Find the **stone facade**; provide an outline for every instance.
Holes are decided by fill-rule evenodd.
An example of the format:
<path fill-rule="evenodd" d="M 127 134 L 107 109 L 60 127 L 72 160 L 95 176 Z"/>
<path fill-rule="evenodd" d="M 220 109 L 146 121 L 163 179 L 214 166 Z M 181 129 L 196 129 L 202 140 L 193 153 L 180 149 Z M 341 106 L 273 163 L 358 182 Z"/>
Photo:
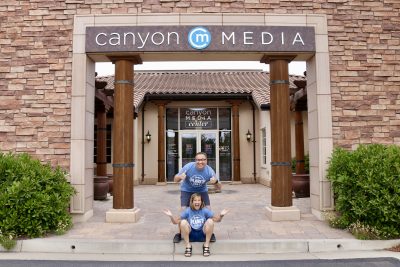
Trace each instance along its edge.
<path fill-rule="evenodd" d="M 375 143 L 400 144 L 400 58 L 400 2 L 396 0 L 300 0 L 251 0 L 237 1 L 231 0 L 209 1 L 145 0 L 62 0 L 45 1 L 37 0 L 25 1 L 5 0 L 0 3 L 0 151 L 29 152 L 44 161 L 49 161 L 54 165 L 69 166 L 70 158 L 72 66 L 72 40 L 74 15 L 97 14 L 181 13 L 248 13 L 291 14 L 326 14 L 328 19 L 328 27 L 330 60 L 329 64 L 332 96 L 332 120 L 334 144 L 348 148 L 363 143 Z"/>

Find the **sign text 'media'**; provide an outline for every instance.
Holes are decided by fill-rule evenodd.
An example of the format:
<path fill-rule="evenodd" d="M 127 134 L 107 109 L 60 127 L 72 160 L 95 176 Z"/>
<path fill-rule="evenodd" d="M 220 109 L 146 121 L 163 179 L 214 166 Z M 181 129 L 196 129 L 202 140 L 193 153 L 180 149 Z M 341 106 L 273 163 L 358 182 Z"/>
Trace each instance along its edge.
<path fill-rule="evenodd" d="M 86 32 L 86 52 L 90 53 L 103 52 L 179 52 L 204 51 L 212 51 L 273 52 L 315 52 L 315 46 L 314 27 L 286 26 L 110 26 L 108 27 L 87 27 Z"/>

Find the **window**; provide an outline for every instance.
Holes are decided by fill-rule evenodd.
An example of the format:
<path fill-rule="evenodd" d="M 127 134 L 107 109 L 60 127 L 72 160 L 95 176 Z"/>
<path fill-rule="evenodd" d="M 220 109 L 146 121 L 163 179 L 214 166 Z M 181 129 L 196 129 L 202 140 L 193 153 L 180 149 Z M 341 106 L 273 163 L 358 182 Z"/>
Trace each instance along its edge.
<path fill-rule="evenodd" d="M 261 129 L 262 146 L 262 164 L 265 165 L 267 164 L 267 146 L 266 133 L 266 129 L 265 127 Z"/>

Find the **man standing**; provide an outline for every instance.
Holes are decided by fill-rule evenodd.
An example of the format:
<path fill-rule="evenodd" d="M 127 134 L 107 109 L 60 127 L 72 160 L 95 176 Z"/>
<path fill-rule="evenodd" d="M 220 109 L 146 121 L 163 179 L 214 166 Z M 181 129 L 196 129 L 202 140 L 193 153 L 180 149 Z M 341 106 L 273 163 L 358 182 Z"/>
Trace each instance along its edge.
<path fill-rule="evenodd" d="M 195 156 L 195 162 L 191 162 L 185 165 L 174 177 L 174 182 L 180 182 L 181 196 L 180 195 L 181 205 L 181 210 L 185 210 L 189 206 L 190 202 L 190 198 L 193 193 L 199 193 L 207 208 L 210 208 L 210 199 L 209 199 L 207 183 L 215 184 L 220 191 L 221 185 L 214 171 L 211 167 L 207 165 L 207 154 L 203 152 L 198 152 Z M 173 243 L 178 243 L 181 239 L 180 233 L 177 233 L 174 237 Z M 211 242 L 215 242 L 215 237 L 213 233 L 211 240 Z"/>

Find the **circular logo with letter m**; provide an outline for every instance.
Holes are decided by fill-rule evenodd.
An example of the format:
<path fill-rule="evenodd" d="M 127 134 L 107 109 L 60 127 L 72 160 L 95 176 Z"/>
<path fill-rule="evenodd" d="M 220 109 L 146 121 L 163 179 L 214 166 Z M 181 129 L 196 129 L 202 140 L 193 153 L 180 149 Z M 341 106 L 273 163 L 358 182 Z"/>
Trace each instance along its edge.
<path fill-rule="evenodd" d="M 212 38 L 211 39 L 211 34 L 208 30 L 207 28 L 201 27 L 196 27 L 191 30 L 188 35 L 188 41 L 191 47 L 199 50 L 204 49 L 210 45 Z"/>

